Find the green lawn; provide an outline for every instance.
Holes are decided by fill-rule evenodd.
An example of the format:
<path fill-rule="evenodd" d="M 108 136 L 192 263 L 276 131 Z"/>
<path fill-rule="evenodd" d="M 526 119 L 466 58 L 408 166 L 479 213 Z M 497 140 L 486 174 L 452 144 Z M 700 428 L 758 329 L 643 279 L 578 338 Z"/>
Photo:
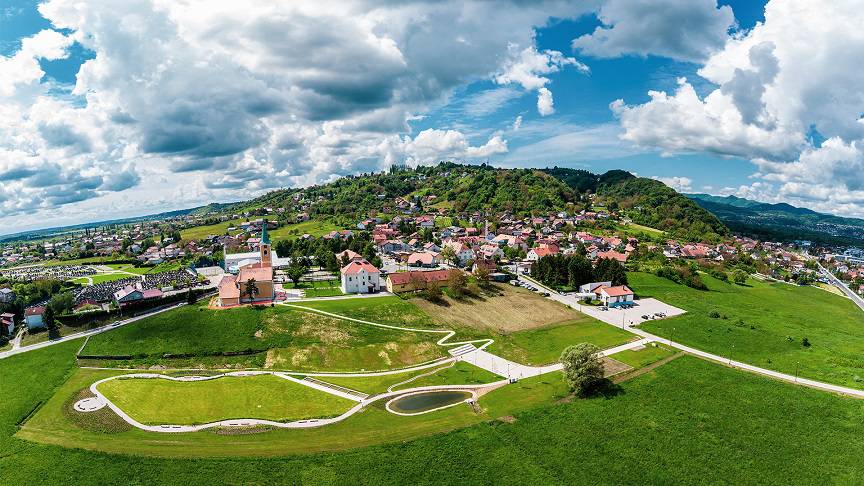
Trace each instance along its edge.
<path fill-rule="evenodd" d="M 292 283 L 289 288 L 300 288 L 305 290 L 305 297 L 327 297 L 344 295 L 341 289 L 341 281 L 337 279 L 332 280 L 301 282 L 299 286 Z"/>
<path fill-rule="evenodd" d="M 124 273 L 116 273 L 112 274 L 98 274 L 91 276 L 92 282 L 94 284 L 102 283 L 107 282 L 129 278 L 134 276 Z M 75 279 L 78 280 L 87 280 L 85 279 Z"/>
<path fill-rule="evenodd" d="M 864 313 L 849 300 L 813 287 L 801 287 L 780 283 L 767 283 L 752 279 L 744 286 L 721 282 L 706 275 L 701 275 L 710 291 L 698 291 L 649 274 L 631 273 L 629 277 L 631 286 L 640 297 L 651 296 L 689 311 L 685 315 L 670 319 L 648 321 L 641 326 L 645 330 L 700 349 L 763 367 L 791 374 L 798 368 L 802 377 L 864 389 Z M 804 336 L 812 343 L 808 348 L 801 344 Z M 715 310 L 722 318 L 708 317 Z"/>
<path fill-rule="evenodd" d="M 334 224 L 327 221 L 312 220 L 294 224 L 286 224 L 276 229 L 269 231 L 270 237 L 277 240 L 298 238 L 304 234 L 309 234 L 315 237 L 319 237 L 336 230 L 341 230 L 342 228 Z"/>
<path fill-rule="evenodd" d="M 322 418 L 339 415 L 352 407 L 355 402 L 271 375 L 260 375 L 248 377 L 223 377 L 211 380 L 195 382 L 179 382 L 162 379 L 117 379 L 100 384 L 97 389 L 133 418 L 145 424 L 156 425 L 164 424 L 191 425 L 229 419 L 252 418 L 280 421 L 291 421 L 312 418 Z"/>
<path fill-rule="evenodd" d="M 411 303 L 394 296 L 388 297 L 360 298 L 313 302 L 304 302 L 299 305 L 337 314 L 378 323 L 403 326 L 424 327 L 437 327 L 434 322 L 428 315 Z"/>
<path fill-rule="evenodd" d="M 333 384 L 346 387 L 351 389 L 373 395 L 387 392 L 388 387 L 392 385 L 406 380 L 410 378 L 434 370 L 432 369 L 426 369 L 422 370 L 393 374 L 360 377 L 317 377 L 317 379 Z"/>
<path fill-rule="evenodd" d="M 641 368 L 671 356 L 676 352 L 664 346 L 660 345 L 653 346 L 649 345 L 639 350 L 626 350 L 613 354 L 611 358 L 635 368 Z"/>
<path fill-rule="evenodd" d="M 205 238 L 212 235 L 224 235 L 227 231 L 229 227 L 240 227 L 238 226 L 246 220 L 239 219 L 237 220 L 232 220 L 209 225 L 205 225 L 188 228 L 181 230 L 181 238 L 184 240 L 197 240 Z"/>
<path fill-rule="evenodd" d="M 496 382 L 505 379 L 501 377 L 483 369 L 463 361 L 458 361 L 452 366 L 441 368 L 431 375 L 423 376 L 412 381 L 394 388 L 398 390 L 426 386 L 453 385 L 470 385 Z"/>
<path fill-rule="evenodd" d="M 860 484 L 864 479 L 864 402 L 770 380 L 685 356 L 620 385 L 620 393 L 601 398 L 558 403 L 564 390 L 557 376 L 506 386 L 479 399 L 484 412 L 478 416 L 464 406 L 414 417 L 397 417 L 376 406 L 334 426 L 300 431 L 280 430 L 257 434 L 226 435 L 207 432 L 169 435 L 130 430 L 104 434 L 73 423 L 63 411 L 75 392 L 112 371 L 80 370 L 74 374 L 74 351 L 81 342 L 72 342 L 0 360 L 0 397 L 0 466 L 5 484 L 67 484 L 71 481 L 95 484 L 212 484 L 217 483 L 412 484 L 748 484 L 756 482 L 779 484 Z M 506 422 L 493 419 L 510 415 Z"/>
<path fill-rule="evenodd" d="M 443 356 L 445 350 L 435 344 L 440 335 L 386 329 L 281 306 L 211 310 L 202 305 L 183 306 L 92 337 L 83 351 L 85 355 L 129 356 L 146 360 L 153 365 L 165 354 L 200 356 L 211 356 L 229 352 L 267 352 L 265 366 L 273 369 L 345 371 L 379 370 L 403 367 Z"/>
<path fill-rule="evenodd" d="M 523 364 L 540 365 L 557 362 L 562 352 L 566 347 L 584 342 L 589 342 L 603 349 L 613 347 L 637 339 L 633 334 L 586 316 L 584 318 L 564 323 L 495 337 L 495 342 L 489 347 L 488 351 L 494 354 L 498 354 L 509 359 Z"/>

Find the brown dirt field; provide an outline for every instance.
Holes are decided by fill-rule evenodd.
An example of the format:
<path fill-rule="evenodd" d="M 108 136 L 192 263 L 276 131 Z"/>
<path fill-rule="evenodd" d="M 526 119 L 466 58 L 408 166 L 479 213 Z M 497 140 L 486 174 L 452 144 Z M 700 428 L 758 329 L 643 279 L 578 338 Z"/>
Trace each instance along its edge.
<path fill-rule="evenodd" d="M 557 323 L 584 318 L 580 314 L 562 304 L 552 301 L 525 289 L 506 285 L 498 285 L 499 296 L 468 297 L 456 300 L 444 295 L 445 305 L 434 304 L 420 297 L 410 300 L 438 323 L 502 332 L 512 332 L 537 328 Z"/>

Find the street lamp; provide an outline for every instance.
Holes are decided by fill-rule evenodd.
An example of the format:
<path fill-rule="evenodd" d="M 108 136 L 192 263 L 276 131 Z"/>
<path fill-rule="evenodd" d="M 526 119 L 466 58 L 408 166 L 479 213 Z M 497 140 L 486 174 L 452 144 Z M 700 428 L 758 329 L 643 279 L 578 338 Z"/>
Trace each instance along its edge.
<path fill-rule="evenodd" d="M 734 349 L 734 344 L 731 344 L 730 346 L 729 359 L 728 363 L 731 367 L 732 359 L 732 353 Z"/>
<path fill-rule="evenodd" d="M 796 362 L 795 380 L 796 384 L 798 382 L 798 378 L 800 362 Z"/>

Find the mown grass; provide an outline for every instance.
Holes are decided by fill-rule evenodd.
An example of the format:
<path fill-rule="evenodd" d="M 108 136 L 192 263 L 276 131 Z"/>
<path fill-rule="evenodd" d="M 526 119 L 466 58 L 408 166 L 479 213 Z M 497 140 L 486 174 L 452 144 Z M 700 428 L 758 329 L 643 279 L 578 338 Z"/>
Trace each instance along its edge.
<path fill-rule="evenodd" d="M 167 424 L 190 425 L 229 419 L 256 418 L 277 421 L 289 421 L 312 418 L 323 418 L 338 415 L 350 409 L 356 402 L 271 375 L 258 375 L 246 377 L 222 377 L 210 380 L 190 382 L 181 382 L 159 379 L 130 378 L 107 381 L 98 386 L 98 390 L 134 419 L 142 423 L 153 425 Z"/>
<path fill-rule="evenodd" d="M 400 390 L 418 387 L 429 386 L 452 385 L 472 385 L 490 383 L 502 380 L 503 378 L 483 369 L 463 361 L 457 361 L 453 366 L 443 367 L 431 374 L 420 377 L 407 383 L 402 384 L 394 388 L 394 390 Z"/>
<path fill-rule="evenodd" d="M 217 483 L 402 484 L 747 484 L 758 482 L 781 484 L 857 484 L 864 481 L 864 402 L 765 379 L 686 356 L 620 385 L 620 392 L 606 397 L 554 404 L 564 394 L 559 375 L 507 386 L 480 398 L 484 413 L 478 417 L 465 406 L 415 417 L 396 417 L 376 406 L 339 425 L 303 431 L 275 431 L 251 435 L 181 434 L 168 436 L 134 430 L 109 435 L 81 429 L 67 420 L 62 412 L 62 403 L 86 383 L 112 372 L 83 369 L 66 382 L 77 343 L 68 343 L 0 360 L 0 392 L 4 406 L 0 408 L 0 465 L 5 483 L 68 484 L 72 481 L 95 484 L 209 484 Z M 17 422 L 27 416 L 39 402 L 47 399 L 61 386 L 13 438 Z M 316 451 L 352 449 L 323 455 Z M 502 421 L 488 420 L 503 416 L 512 417 Z"/>
<path fill-rule="evenodd" d="M 654 363 L 677 353 L 662 345 L 655 346 L 649 345 L 641 349 L 635 350 L 626 350 L 613 354 L 611 358 L 635 368 L 641 368 Z"/>
<path fill-rule="evenodd" d="M 633 334 L 601 322 L 588 316 L 560 324 L 503 335 L 495 337 L 495 342 L 489 347 L 488 351 L 519 363 L 535 365 L 542 365 L 557 362 L 563 350 L 568 346 L 588 342 L 602 349 L 610 348 L 637 339 Z"/>
<path fill-rule="evenodd" d="M 411 303 L 394 296 L 395 297 L 382 297 L 347 299 L 313 302 L 303 302 L 298 305 L 336 314 L 377 323 L 403 326 L 424 328 L 439 327 L 431 317 Z"/>
<path fill-rule="evenodd" d="M 286 224 L 269 232 L 271 238 L 278 240 L 287 239 L 294 239 L 298 238 L 304 234 L 309 234 L 314 237 L 319 237 L 331 232 L 342 229 L 342 228 L 328 221 L 312 220 L 294 224 Z"/>
<path fill-rule="evenodd" d="M 798 369 L 800 376 L 841 385 L 864 388 L 864 313 L 848 299 L 811 287 L 802 287 L 781 283 L 767 283 L 752 279 L 744 286 L 721 282 L 706 275 L 701 278 L 709 286 L 709 291 L 698 291 L 649 274 L 630 273 L 630 285 L 641 298 L 651 296 L 688 311 L 685 315 L 675 318 L 649 321 L 641 325 L 645 330 L 700 349 L 766 368 L 792 374 Z M 810 346 L 801 343 L 806 336 Z"/>
<path fill-rule="evenodd" d="M 156 359 L 168 355 L 210 356 L 228 353 L 268 351 L 266 366 L 279 369 L 349 371 L 365 369 L 374 370 L 400 367 L 440 357 L 445 351 L 434 343 L 440 335 L 386 329 L 280 306 L 272 307 L 244 307 L 232 309 L 211 310 L 202 305 L 180 307 L 92 337 L 82 351 L 82 355 L 115 356 Z"/>

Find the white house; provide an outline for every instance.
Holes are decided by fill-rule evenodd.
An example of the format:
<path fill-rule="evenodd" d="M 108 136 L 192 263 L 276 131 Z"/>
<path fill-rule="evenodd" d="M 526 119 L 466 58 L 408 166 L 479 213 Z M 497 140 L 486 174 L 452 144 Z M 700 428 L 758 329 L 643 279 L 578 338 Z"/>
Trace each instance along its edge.
<path fill-rule="evenodd" d="M 579 293 L 595 293 L 596 290 L 601 287 L 612 287 L 612 281 L 604 281 L 602 282 L 593 282 L 584 284 L 579 287 Z"/>
<path fill-rule="evenodd" d="M 377 292 L 380 287 L 380 270 L 366 260 L 360 259 L 351 261 L 341 269 L 341 289 L 344 294 L 361 293 L 370 293 Z"/>
<path fill-rule="evenodd" d="M 533 248 L 527 252 L 526 259 L 528 261 L 536 261 L 546 256 L 553 255 L 558 253 L 557 248 L 553 248 L 545 246 L 541 247 Z"/>
<path fill-rule="evenodd" d="M 455 241 L 445 242 L 443 246 L 452 248 L 458 262 L 463 263 L 475 259 L 475 253 L 471 247 L 463 243 Z"/>
<path fill-rule="evenodd" d="M 629 287 L 621 285 L 623 286 L 609 287 L 601 287 L 595 291 L 605 306 L 615 307 L 634 301 L 634 293 Z"/>

